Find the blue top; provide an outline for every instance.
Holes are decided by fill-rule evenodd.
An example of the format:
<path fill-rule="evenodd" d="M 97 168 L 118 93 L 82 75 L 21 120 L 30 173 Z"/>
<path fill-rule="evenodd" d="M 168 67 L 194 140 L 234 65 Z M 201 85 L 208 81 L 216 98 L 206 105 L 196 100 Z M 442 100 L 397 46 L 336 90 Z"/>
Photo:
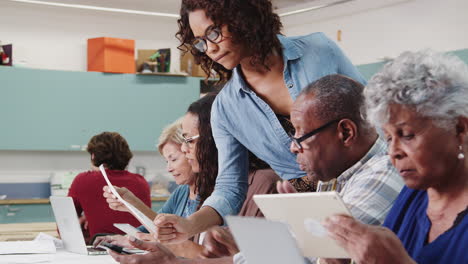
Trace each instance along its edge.
<path fill-rule="evenodd" d="M 468 255 L 467 251 L 468 243 L 468 217 L 465 215 L 462 219 L 458 219 L 460 222 L 435 239 L 432 243 L 427 244 L 426 240 L 431 226 L 431 223 L 426 213 L 428 202 L 427 192 L 422 190 L 413 190 L 405 186 L 395 202 L 384 223 L 384 225 L 396 233 L 410 256 L 418 263 L 468 263 Z"/>
<path fill-rule="evenodd" d="M 305 172 L 301 171 L 296 161 L 296 155 L 290 152 L 289 148 L 291 141 L 281 125 L 271 107 L 251 90 L 242 77 L 238 66 L 233 71 L 233 75 L 217 97 L 212 107 L 211 116 L 212 131 L 218 151 L 219 170 L 214 191 L 204 204 L 213 208 L 223 217 L 230 214 L 237 214 L 243 204 L 248 184 L 248 161 L 247 148 L 258 157 L 268 163 L 282 179 L 290 179 L 305 176 Z M 324 76 L 332 74 L 342 74 L 350 77 L 364 84 L 365 80 L 334 42 L 329 39 L 322 33 L 315 33 L 306 36 L 294 37 L 278 36 L 283 48 L 284 72 L 284 81 L 293 100 L 298 96 L 301 90 L 314 81 Z"/>
<path fill-rule="evenodd" d="M 183 217 L 187 217 L 194 213 L 197 209 L 199 201 L 198 200 L 193 200 L 189 199 L 189 194 L 190 190 L 188 185 L 179 185 L 170 196 L 168 200 L 164 203 L 163 207 L 156 213 L 174 214 Z M 141 232 L 148 233 L 148 230 L 143 226 L 137 227 Z"/>

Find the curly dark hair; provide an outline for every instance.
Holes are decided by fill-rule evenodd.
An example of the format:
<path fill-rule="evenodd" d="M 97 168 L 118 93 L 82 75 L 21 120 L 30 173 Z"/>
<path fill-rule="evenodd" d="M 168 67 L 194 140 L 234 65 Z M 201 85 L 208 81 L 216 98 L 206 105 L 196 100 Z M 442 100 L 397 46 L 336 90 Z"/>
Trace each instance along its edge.
<path fill-rule="evenodd" d="M 212 133 L 210 118 L 212 105 L 216 97 L 217 93 L 209 93 L 191 104 L 186 112 L 198 116 L 198 125 L 199 137 L 197 143 L 197 149 L 195 154 L 197 158 L 200 167 L 200 171 L 196 174 L 195 185 L 196 191 L 200 199 L 199 208 L 205 200 L 210 196 L 214 189 L 215 184 L 218 171 L 218 153 Z"/>
<path fill-rule="evenodd" d="M 231 78 L 232 71 L 226 69 L 221 65 L 213 61 L 205 54 L 192 49 L 191 45 L 194 39 L 194 36 L 189 24 L 189 13 L 199 9 L 204 10 L 208 18 L 212 20 L 214 24 L 218 26 L 227 25 L 229 31 L 232 35 L 232 41 L 248 47 L 252 53 L 251 64 L 264 66 L 267 69 L 269 69 L 265 62 L 268 55 L 275 51 L 281 54 L 282 47 L 277 35 L 281 33 L 282 24 L 278 15 L 273 12 L 272 4 L 270 0 L 183 0 L 180 12 L 180 19 L 178 20 L 179 30 L 175 36 L 180 40 L 181 44 L 178 48 L 184 52 L 190 51 L 194 56 L 196 63 L 200 65 L 209 78 L 212 68 L 220 77 L 219 83 L 222 83 Z"/>
<path fill-rule="evenodd" d="M 99 134 L 92 137 L 89 142 L 87 146 L 87 150 L 91 155 L 94 154 L 94 158 L 92 160 L 93 166 L 99 166 L 104 163 L 107 169 L 116 170 L 124 170 L 127 166 L 133 155 L 126 140 L 119 133 L 115 132 L 104 132 Z"/>

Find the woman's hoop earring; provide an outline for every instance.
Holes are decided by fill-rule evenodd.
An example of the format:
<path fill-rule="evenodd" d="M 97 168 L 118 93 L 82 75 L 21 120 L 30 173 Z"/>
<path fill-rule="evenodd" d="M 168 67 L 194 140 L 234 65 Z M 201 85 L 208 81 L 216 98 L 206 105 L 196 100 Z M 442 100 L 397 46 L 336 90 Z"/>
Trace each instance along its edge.
<path fill-rule="evenodd" d="M 460 144 L 459 147 L 460 152 L 457 157 L 460 161 L 461 160 L 465 158 L 465 156 L 463 152 L 462 147 Z"/>

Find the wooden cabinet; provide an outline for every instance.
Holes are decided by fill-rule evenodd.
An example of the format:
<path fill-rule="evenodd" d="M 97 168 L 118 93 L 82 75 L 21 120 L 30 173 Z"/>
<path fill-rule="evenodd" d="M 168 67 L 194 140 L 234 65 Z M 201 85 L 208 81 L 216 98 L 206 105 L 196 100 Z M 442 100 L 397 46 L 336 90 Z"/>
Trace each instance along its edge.
<path fill-rule="evenodd" d="M 199 83 L 200 77 L 153 76 L 126 74 L 112 74 L 89 72 L 71 72 L 5 67 L 0 67 L 0 121 L 2 125 L 2 135 L 0 139 L 0 150 L 83 150 L 92 136 L 104 131 L 113 131 L 121 133 L 127 140 L 132 150 L 147 151 L 155 151 L 155 145 L 162 129 L 167 125 L 184 114 L 190 103 L 199 98 L 200 87 Z"/>
<path fill-rule="evenodd" d="M 4 224 L 0 224 L 0 241 L 23 241 L 32 240 L 41 232 L 56 237 L 58 237 L 57 227 L 55 222 L 43 222 L 39 223 L 20 223 Z"/>

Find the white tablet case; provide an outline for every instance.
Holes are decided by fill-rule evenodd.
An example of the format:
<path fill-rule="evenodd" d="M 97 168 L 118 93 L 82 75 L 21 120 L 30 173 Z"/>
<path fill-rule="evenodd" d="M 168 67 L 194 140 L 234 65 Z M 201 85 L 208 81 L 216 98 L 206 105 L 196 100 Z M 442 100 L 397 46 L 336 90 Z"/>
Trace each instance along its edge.
<path fill-rule="evenodd" d="M 304 264 L 305 262 L 300 250 L 289 229 L 287 224 L 275 221 L 271 221 L 259 218 L 232 216 L 226 216 L 227 222 L 237 244 L 248 264 L 261 264 L 265 263 L 272 264 Z"/>
<path fill-rule="evenodd" d="M 349 258 L 348 253 L 332 239 L 327 236 L 325 231 L 320 224 L 326 218 L 335 214 L 340 214 L 351 215 L 337 192 L 317 192 L 315 193 L 270 194 L 268 195 L 254 195 L 253 199 L 261 210 L 267 219 L 275 221 L 283 221 L 289 224 L 301 250 L 304 256 L 311 257 L 334 258 Z"/>

